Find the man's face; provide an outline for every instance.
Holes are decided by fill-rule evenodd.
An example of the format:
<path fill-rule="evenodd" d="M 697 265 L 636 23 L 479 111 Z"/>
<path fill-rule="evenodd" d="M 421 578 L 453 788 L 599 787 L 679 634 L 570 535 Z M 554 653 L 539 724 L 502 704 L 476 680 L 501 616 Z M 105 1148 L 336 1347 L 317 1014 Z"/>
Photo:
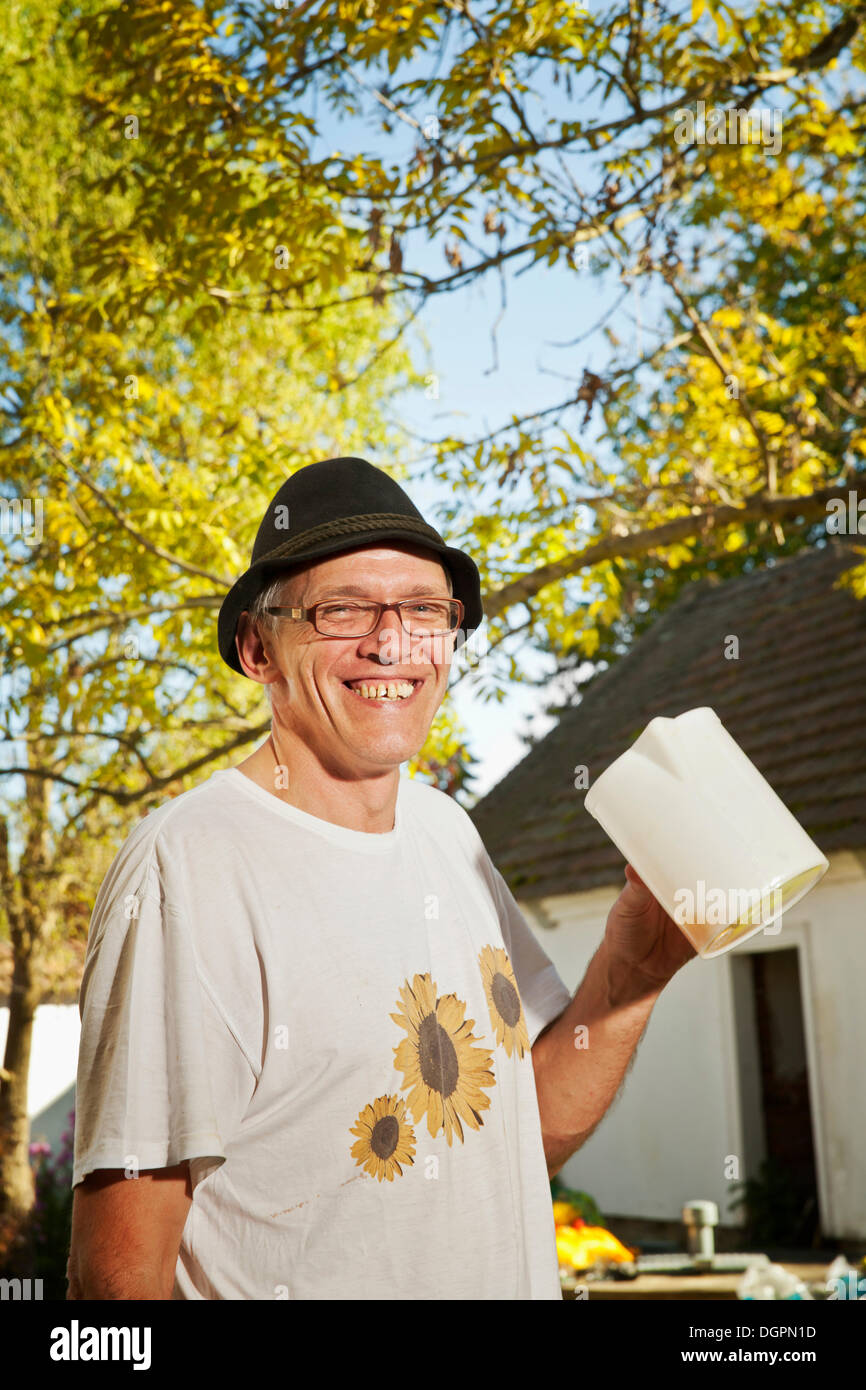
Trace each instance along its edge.
<path fill-rule="evenodd" d="M 456 634 L 428 639 L 404 633 L 397 612 L 383 612 L 379 625 L 368 636 L 357 638 L 323 636 L 308 622 L 277 619 L 278 627 L 272 643 L 273 658 L 281 673 L 270 687 L 275 726 L 287 728 L 315 752 L 321 762 L 337 775 L 363 775 L 396 768 L 421 748 L 446 689 Z M 445 569 L 428 551 L 397 545 L 373 545 L 310 564 L 287 580 L 281 602 L 285 606 L 310 607 L 319 601 L 345 597 L 392 602 L 417 596 L 450 597 Z M 370 698 L 370 685 L 391 687 L 382 697 Z M 405 689 L 406 681 L 414 685 L 411 695 L 404 698 L 387 698 Z M 360 685 L 367 684 L 367 697 L 358 692 Z"/>

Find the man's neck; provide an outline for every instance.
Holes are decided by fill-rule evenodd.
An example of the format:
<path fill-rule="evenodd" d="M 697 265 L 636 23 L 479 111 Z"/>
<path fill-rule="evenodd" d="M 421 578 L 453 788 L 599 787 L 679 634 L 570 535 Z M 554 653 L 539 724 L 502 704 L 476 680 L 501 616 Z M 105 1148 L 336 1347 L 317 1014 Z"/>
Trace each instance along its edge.
<path fill-rule="evenodd" d="M 332 774 L 317 761 L 306 747 L 293 748 L 291 758 L 278 756 L 273 737 L 269 737 L 249 758 L 236 765 L 238 770 L 283 802 L 313 816 L 344 828 L 370 833 L 386 833 L 394 829 L 396 801 L 399 783 L 399 767 L 375 777 L 349 779 Z"/>

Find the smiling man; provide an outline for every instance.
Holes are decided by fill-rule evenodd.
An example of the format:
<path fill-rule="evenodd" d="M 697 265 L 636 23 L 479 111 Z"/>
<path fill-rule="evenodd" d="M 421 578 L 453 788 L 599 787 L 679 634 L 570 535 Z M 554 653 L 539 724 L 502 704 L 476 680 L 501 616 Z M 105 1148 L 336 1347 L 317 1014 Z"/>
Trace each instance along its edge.
<path fill-rule="evenodd" d="M 464 605 L 453 597 L 449 574 L 427 551 L 395 540 L 384 546 L 374 542 L 303 567 L 297 575 L 271 585 L 240 619 L 238 645 L 247 674 L 267 684 L 273 717 L 271 737 L 239 768 L 272 794 L 275 789 L 275 766 L 280 768 L 290 803 L 339 825 L 374 833 L 393 829 L 399 767 L 420 749 L 444 696 Z M 261 625 L 272 655 L 267 655 L 256 630 Z M 282 672 L 279 653 L 289 656 L 289 670 Z M 270 603 L 282 591 L 282 605 Z M 381 603 L 389 603 L 391 611 L 380 612 Z"/>
<path fill-rule="evenodd" d="M 588 1136 L 612 1102 L 660 989 L 695 951 L 630 868 L 592 963 L 574 999 L 533 935 L 463 808 L 442 792 L 399 774 L 401 766 L 421 748 L 446 689 L 453 652 L 483 617 L 478 571 L 469 556 L 446 545 L 394 481 L 363 460 L 339 457 L 300 469 L 277 492 L 258 531 L 249 568 L 226 597 L 219 618 L 219 650 L 231 669 L 264 685 L 272 710 L 271 735 L 252 755 L 149 814 L 127 838 L 100 890 L 92 920 L 82 985 L 69 1298 L 78 1299 L 559 1299 L 549 1179 Z M 589 1027 L 590 1047 L 574 1049 L 578 1024 Z"/>

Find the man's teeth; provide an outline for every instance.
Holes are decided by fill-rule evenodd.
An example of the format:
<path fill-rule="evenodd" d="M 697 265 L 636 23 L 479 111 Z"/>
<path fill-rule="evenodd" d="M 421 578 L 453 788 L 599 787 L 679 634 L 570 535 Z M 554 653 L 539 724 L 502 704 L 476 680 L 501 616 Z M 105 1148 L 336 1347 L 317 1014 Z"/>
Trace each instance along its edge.
<path fill-rule="evenodd" d="M 378 699 L 402 699 L 410 697 L 414 690 L 414 686 L 411 682 L 400 681 L 384 683 L 361 682 L 348 687 L 363 698 Z"/>

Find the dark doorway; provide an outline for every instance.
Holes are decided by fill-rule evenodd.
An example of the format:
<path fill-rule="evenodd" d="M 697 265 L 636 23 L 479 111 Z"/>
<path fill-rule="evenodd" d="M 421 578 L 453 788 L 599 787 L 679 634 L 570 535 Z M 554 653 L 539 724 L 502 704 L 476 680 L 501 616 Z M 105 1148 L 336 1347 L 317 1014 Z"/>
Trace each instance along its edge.
<path fill-rule="evenodd" d="M 741 1092 L 746 1143 L 747 1213 L 753 1237 L 758 1241 L 808 1248 L 820 1242 L 820 1223 L 798 952 L 797 947 L 748 953 L 736 960 L 735 989 L 740 1055 Z"/>

